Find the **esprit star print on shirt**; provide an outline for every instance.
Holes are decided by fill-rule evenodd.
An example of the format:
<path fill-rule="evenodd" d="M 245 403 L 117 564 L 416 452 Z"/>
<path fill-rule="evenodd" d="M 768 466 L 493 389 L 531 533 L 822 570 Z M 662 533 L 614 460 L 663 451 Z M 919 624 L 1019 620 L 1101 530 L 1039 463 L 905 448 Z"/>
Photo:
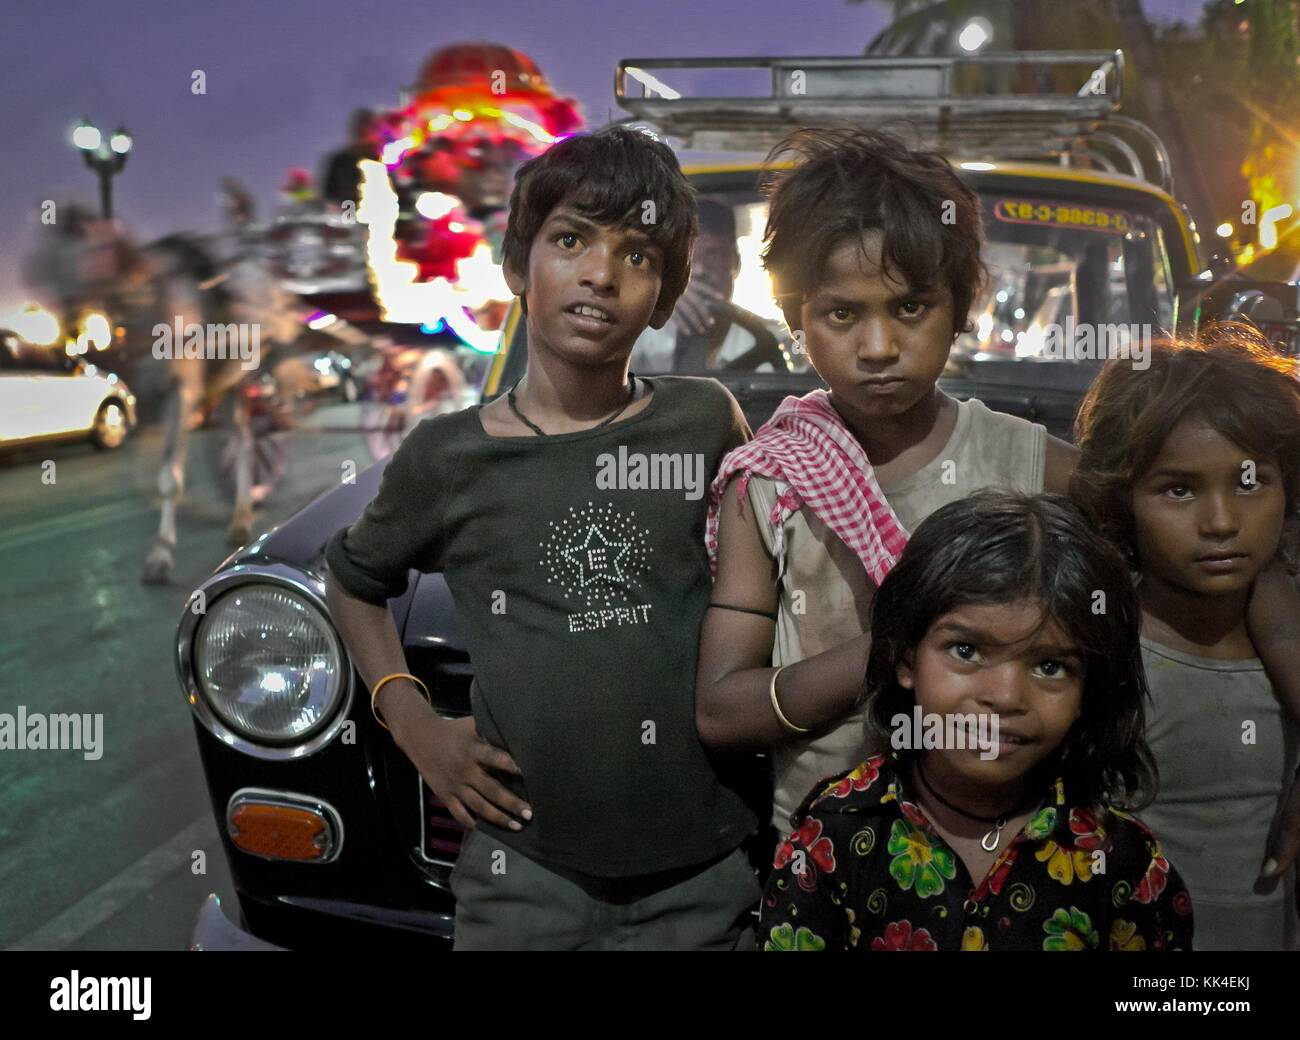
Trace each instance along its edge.
<path fill-rule="evenodd" d="M 602 506 L 590 501 L 583 507 L 570 507 L 566 516 L 548 524 L 548 539 L 538 543 L 543 552 L 539 564 L 547 573 L 547 583 L 558 584 L 567 599 L 588 609 L 568 613 L 569 632 L 596 631 L 613 626 L 648 623 L 652 604 L 636 601 L 635 591 L 641 586 L 640 578 L 650 569 L 650 532 L 635 521 L 635 510 L 624 514 L 609 503 Z"/>

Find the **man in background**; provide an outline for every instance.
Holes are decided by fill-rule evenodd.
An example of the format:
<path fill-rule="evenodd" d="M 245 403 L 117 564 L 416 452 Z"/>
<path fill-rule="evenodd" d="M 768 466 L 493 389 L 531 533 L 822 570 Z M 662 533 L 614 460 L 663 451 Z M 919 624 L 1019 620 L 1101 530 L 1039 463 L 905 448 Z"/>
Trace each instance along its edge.
<path fill-rule="evenodd" d="M 631 358 L 631 369 L 644 372 L 693 371 L 726 367 L 749 354 L 754 363 L 740 366 L 755 368 L 779 356 L 778 342 L 761 318 L 731 301 L 740 265 L 734 209 L 710 198 L 698 201 L 700 234 L 693 254 L 691 279 L 669 322 L 660 331 L 648 328 L 639 338 Z"/>

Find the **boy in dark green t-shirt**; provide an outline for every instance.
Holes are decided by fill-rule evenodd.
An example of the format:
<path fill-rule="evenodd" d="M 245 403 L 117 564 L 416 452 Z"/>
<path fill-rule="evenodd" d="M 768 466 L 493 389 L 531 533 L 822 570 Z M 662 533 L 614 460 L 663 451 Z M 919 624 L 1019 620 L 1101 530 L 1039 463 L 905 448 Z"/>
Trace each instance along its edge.
<path fill-rule="evenodd" d="M 442 720 L 407 677 L 384 682 L 373 703 L 395 740 L 468 833 L 451 881 L 457 899 L 456 948 L 732 948 L 744 939 L 760 890 L 740 846 L 757 822 L 736 791 L 719 776 L 695 733 L 694 678 L 699 627 L 711 593 L 703 533 L 708 483 L 722 456 L 748 438 L 746 423 L 730 393 L 711 379 L 631 377 L 627 359 L 642 330 L 664 325 L 687 282 L 697 221 L 694 198 L 670 150 L 643 132 L 613 128 L 562 142 L 521 169 L 513 196 L 503 255 L 506 278 L 528 317 L 528 373 L 510 393 L 488 405 L 425 421 L 409 436 L 387 466 L 379 493 L 358 522 L 336 533 L 327 548 L 329 605 L 358 671 L 368 687 L 407 668 L 386 600 L 405 590 L 409 569 L 443 572 L 465 625 L 475 673 L 470 719 Z"/>

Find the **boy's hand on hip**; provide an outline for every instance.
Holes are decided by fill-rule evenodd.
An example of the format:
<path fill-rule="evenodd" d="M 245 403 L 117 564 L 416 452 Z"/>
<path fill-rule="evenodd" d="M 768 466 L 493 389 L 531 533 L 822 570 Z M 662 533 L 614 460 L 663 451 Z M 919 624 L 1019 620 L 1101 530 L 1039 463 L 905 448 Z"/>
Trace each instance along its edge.
<path fill-rule="evenodd" d="M 394 735 L 397 742 L 435 794 L 462 826 L 473 831 L 477 816 L 503 828 L 518 831 L 532 816 L 531 808 L 494 777 L 491 771 L 522 775 L 518 766 L 506 752 L 488 743 L 479 736 L 472 716 L 448 721 L 436 715 Z"/>

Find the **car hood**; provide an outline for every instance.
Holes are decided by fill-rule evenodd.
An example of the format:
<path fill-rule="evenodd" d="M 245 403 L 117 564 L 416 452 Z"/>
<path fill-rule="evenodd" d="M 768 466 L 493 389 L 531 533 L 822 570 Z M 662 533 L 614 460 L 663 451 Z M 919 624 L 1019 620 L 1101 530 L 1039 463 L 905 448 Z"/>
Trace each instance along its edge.
<path fill-rule="evenodd" d="M 357 519 L 377 493 L 387 459 L 372 465 L 357 475 L 354 483 L 341 485 L 323 494 L 275 528 L 235 552 L 222 565 L 223 569 L 233 564 L 274 559 L 322 574 L 324 547 L 334 533 Z"/>

